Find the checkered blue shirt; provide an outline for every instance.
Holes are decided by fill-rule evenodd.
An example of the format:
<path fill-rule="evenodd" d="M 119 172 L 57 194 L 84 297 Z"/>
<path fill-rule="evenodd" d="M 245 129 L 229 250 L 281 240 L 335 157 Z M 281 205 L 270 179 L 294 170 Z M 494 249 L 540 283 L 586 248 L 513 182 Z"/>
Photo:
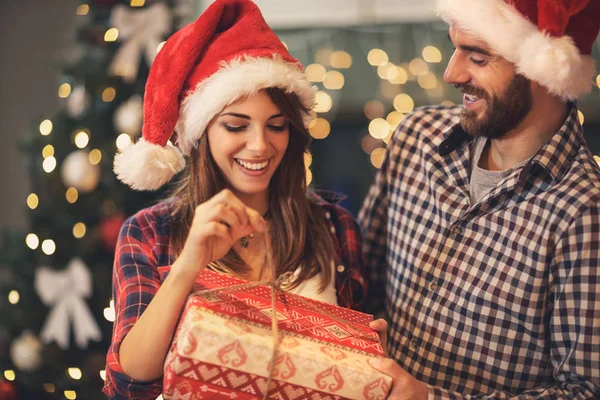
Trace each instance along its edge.
<path fill-rule="evenodd" d="M 392 137 L 383 165 L 358 215 L 365 238 L 364 248 L 369 284 L 370 312 L 377 313 L 383 310 L 389 323 L 389 355 L 415 377 L 429 385 L 431 398 L 495 398 L 544 399 L 600 397 L 600 171 L 584 140 L 575 105 L 570 105 L 569 115 L 561 128 L 529 162 L 515 170 L 490 193 L 475 204 L 470 203 L 469 188 L 471 140 L 458 124 L 461 107 L 429 107 L 418 109 L 406 117 Z"/>

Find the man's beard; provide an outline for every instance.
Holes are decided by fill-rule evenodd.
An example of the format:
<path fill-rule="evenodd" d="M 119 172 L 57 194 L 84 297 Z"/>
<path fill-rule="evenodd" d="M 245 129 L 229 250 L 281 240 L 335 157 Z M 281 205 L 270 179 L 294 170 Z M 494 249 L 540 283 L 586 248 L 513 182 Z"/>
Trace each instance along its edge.
<path fill-rule="evenodd" d="M 492 100 L 485 90 L 468 84 L 459 84 L 453 85 L 458 89 L 467 94 L 475 96 L 484 100 L 486 104 L 485 114 L 479 118 L 477 112 L 464 109 L 461 114 L 461 124 L 464 130 L 470 135 L 474 137 L 482 136 L 492 139 L 501 138 L 514 129 L 522 122 L 531 110 L 533 102 L 530 90 L 530 81 L 526 78 L 520 75 L 516 75 L 510 83 L 501 99 L 494 95 Z"/>

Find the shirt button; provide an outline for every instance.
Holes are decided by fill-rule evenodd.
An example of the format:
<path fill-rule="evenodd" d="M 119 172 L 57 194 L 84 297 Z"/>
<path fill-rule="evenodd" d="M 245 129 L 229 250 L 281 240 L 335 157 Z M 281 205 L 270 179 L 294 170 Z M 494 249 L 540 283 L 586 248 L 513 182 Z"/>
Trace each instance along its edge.
<path fill-rule="evenodd" d="M 430 290 L 434 292 L 437 291 L 438 287 L 438 285 L 436 283 L 432 282 L 430 282 L 429 287 Z"/>
<path fill-rule="evenodd" d="M 454 226 L 451 228 L 451 232 L 453 236 L 457 236 L 461 234 L 462 232 L 462 230 L 460 226 Z"/>
<path fill-rule="evenodd" d="M 418 340 L 416 339 L 411 339 L 410 342 L 410 347 L 414 349 L 417 348 L 418 344 Z"/>
<path fill-rule="evenodd" d="M 334 234 L 336 233 L 336 231 L 335 227 L 332 226 L 330 229 L 331 233 Z"/>
<path fill-rule="evenodd" d="M 345 271 L 345 269 L 344 265 L 338 265 L 336 269 L 337 269 L 337 271 L 341 273 Z"/>
<path fill-rule="evenodd" d="M 328 219 L 332 218 L 331 217 L 331 215 L 329 211 L 328 210 L 325 214 L 325 217 Z"/>

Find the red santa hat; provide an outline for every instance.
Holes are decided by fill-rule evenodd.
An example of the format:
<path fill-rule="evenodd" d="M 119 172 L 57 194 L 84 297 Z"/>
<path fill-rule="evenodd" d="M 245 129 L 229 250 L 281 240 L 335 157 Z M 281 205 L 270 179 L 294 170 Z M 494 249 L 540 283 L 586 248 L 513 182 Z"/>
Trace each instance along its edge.
<path fill-rule="evenodd" d="M 515 65 L 518 73 L 547 87 L 550 92 L 567 100 L 574 100 L 591 90 L 595 73 L 595 63 L 591 56 L 592 47 L 600 28 L 600 0 L 438 0 L 438 14 L 448 23 L 464 29 L 485 41 L 493 50 Z"/>
<path fill-rule="evenodd" d="M 316 90 L 308 81 L 300 63 L 290 55 L 281 41 L 266 23 L 257 6 L 251 0 L 216 0 L 196 21 L 182 28 L 168 39 L 156 57 L 151 67 L 144 96 L 144 120 L 141 140 L 115 156 L 114 171 L 120 180 L 137 190 L 157 190 L 185 167 L 184 155 L 189 155 L 210 122 L 221 110 L 242 97 L 254 94 L 264 88 L 279 88 L 289 93 L 295 93 L 305 108 L 313 109 Z M 305 124 L 311 117 L 305 113 Z"/>

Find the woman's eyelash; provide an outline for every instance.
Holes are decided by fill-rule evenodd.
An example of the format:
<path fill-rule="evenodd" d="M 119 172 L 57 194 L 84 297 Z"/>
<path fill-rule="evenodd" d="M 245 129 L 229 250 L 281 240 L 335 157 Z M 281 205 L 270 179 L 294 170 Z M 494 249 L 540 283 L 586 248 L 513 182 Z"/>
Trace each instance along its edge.
<path fill-rule="evenodd" d="M 286 130 L 287 126 L 285 125 L 278 126 L 276 125 L 269 125 L 268 127 L 273 130 L 279 132 Z"/>
<path fill-rule="evenodd" d="M 232 132 L 239 132 L 243 131 L 246 127 L 247 126 L 231 126 L 227 124 L 223 124 L 224 127 L 227 131 Z"/>

